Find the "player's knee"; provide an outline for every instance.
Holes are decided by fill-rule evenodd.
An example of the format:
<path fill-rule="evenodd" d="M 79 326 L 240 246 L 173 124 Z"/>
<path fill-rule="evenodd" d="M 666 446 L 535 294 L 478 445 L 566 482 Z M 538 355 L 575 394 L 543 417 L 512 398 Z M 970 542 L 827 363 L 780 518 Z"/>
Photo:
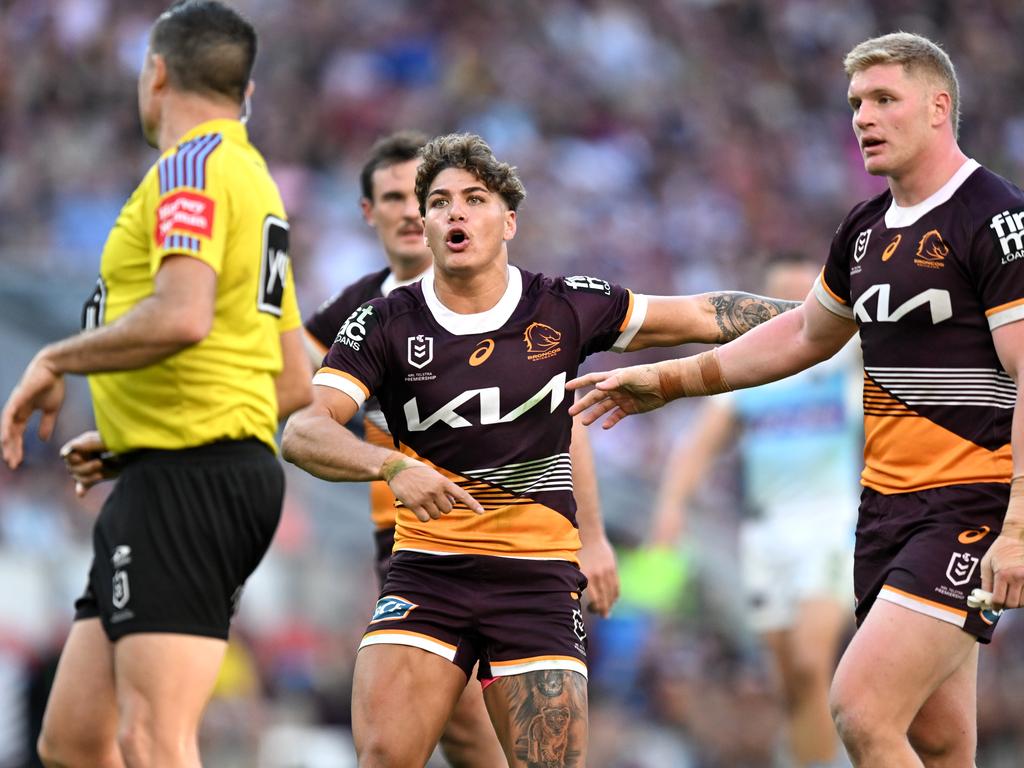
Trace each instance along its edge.
<path fill-rule="evenodd" d="M 938 727 L 933 724 L 913 724 L 907 734 L 912 747 L 927 766 L 938 765 L 971 765 L 976 751 L 976 735 L 972 723 L 953 723 L 947 722 Z"/>
<path fill-rule="evenodd" d="M 840 686 L 833 685 L 829 700 L 832 717 L 841 740 L 851 754 L 855 756 L 869 750 L 879 742 L 885 741 L 887 725 L 884 718 L 879 717 L 873 713 L 870 706 L 846 689 Z"/>

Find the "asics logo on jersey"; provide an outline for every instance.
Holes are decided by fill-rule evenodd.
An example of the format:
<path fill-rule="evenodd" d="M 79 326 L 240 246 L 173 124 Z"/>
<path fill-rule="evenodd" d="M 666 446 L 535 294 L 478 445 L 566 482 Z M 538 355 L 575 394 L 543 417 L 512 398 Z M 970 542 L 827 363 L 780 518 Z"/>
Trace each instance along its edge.
<path fill-rule="evenodd" d="M 998 214 L 992 218 L 989 227 L 993 232 L 995 239 L 1001 250 L 1001 263 L 1006 264 L 1024 257 L 1024 208 L 1012 211 L 1008 210 Z"/>
<path fill-rule="evenodd" d="M 928 306 L 931 316 L 932 325 L 935 325 L 951 318 L 953 314 L 950 293 L 943 289 L 928 289 L 914 296 L 899 306 L 894 311 L 890 311 L 890 300 L 891 286 L 887 284 L 876 284 L 867 289 L 856 301 L 853 308 L 856 319 L 862 323 L 877 322 L 897 322 L 919 307 Z M 872 298 L 876 298 L 874 317 L 868 304 Z"/>
<path fill-rule="evenodd" d="M 471 366 L 475 367 L 481 365 L 489 358 L 495 347 L 495 342 L 488 338 L 479 343 L 470 356 L 468 361 Z"/>
<path fill-rule="evenodd" d="M 945 242 L 938 230 L 931 230 L 924 235 L 919 242 L 914 263 L 919 266 L 930 268 L 942 268 L 944 264 L 944 259 L 950 252 L 949 246 Z"/>
<path fill-rule="evenodd" d="M 961 532 L 958 537 L 958 541 L 963 544 L 971 544 L 979 541 L 985 537 L 991 530 L 989 526 L 984 525 L 977 529 L 971 529 Z"/>
<path fill-rule="evenodd" d="M 897 234 L 892 241 L 888 244 L 883 252 L 882 257 L 882 262 L 888 261 L 894 254 L 902 239 L 902 234 Z"/>
<path fill-rule="evenodd" d="M 358 352 L 362 343 L 371 327 L 371 322 L 375 320 L 375 312 L 372 305 L 363 305 L 354 311 L 346 320 L 339 331 L 334 343 L 345 344 Z"/>
<path fill-rule="evenodd" d="M 460 428 L 513 422 L 526 413 L 546 398 L 550 398 L 549 412 L 554 412 L 565 398 L 566 372 L 561 372 L 552 377 L 539 391 L 520 405 L 503 416 L 501 412 L 501 387 L 491 387 L 464 391 L 426 418 L 421 418 L 419 406 L 415 397 L 404 404 L 404 411 L 409 430 L 415 432 L 424 431 L 439 423 L 443 423 L 453 428 Z M 462 406 L 475 399 L 479 401 L 479 419 L 475 424 L 457 412 Z"/>

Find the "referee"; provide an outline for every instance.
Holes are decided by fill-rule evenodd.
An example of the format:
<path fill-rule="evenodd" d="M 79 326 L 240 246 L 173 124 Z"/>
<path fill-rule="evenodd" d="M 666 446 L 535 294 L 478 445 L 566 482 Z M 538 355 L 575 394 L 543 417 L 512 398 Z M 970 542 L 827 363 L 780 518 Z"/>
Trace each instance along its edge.
<path fill-rule="evenodd" d="M 273 443 L 278 419 L 311 400 L 310 376 L 288 257 L 288 223 L 279 193 L 239 116 L 252 88 L 250 76 L 256 50 L 255 29 L 234 11 L 211 0 L 190 0 L 172 5 L 154 24 L 138 88 L 140 117 L 146 139 L 162 153 L 123 208 L 103 250 L 98 283 L 83 312 L 84 333 L 44 347 L 30 363 L 3 410 L 0 436 L 4 460 L 14 469 L 22 462 L 24 430 L 33 411 L 41 410 L 40 437 L 49 438 L 64 397 L 64 374 L 88 374 L 98 430 L 71 440 L 61 452 L 81 494 L 100 479 L 120 475 L 94 526 L 94 559 L 56 675 L 38 746 L 46 766 L 200 766 L 196 732 L 225 652 L 229 624 L 243 585 L 269 547 L 282 510 L 283 476 Z"/>

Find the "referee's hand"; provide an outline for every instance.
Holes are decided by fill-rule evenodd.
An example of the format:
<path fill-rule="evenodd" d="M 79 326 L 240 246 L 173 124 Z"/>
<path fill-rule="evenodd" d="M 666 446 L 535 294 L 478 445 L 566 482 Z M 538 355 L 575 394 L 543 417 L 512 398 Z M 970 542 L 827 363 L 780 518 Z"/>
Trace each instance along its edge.
<path fill-rule="evenodd" d="M 67 442 L 59 451 L 69 473 L 75 481 L 75 492 L 78 497 L 83 497 L 92 486 L 104 480 L 114 477 L 117 473 L 112 467 L 109 461 L 105 461 L 106 446 L 98 431 L 93 430 L 84 433 Z"/>
<path fill-rule="evenodd" d="M 11 469 L 16 469 L 21 463 L 24 453 L 23 437 L 29 421 L 36 409 L 42 412 L 37 433 L 42 440 L 48 440 L 52 434 L 57 416 L 64 399 L 65 387 L 63 376 L 56 371 L 46 355 L 45 347 L 31 362 L 24 372 L 20 381 L 9 397 L 0 417 L 0 449 L 4 460 Z"/>

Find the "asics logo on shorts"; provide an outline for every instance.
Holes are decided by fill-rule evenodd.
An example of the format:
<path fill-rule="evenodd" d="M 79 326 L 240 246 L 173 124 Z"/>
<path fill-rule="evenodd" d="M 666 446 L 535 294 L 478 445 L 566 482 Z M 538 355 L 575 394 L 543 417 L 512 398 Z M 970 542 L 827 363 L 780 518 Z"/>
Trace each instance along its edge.
<path fill-rule="evenodd" d="M 379 599 L 377 603 L 370 624 L 382 621 L 398 620 L 407 617 L 411 611 L 419 606 L 397 595 L 388 595 Z"/>
<path fill-rule="evenodd" d="M 990 527 L 986 525 L 982 525 L 979 529 L 969 529 L 960 533 L 957 540 L 962 544 L 970 544 L 978 542 L 982 539 L 991 531 Z"/>

